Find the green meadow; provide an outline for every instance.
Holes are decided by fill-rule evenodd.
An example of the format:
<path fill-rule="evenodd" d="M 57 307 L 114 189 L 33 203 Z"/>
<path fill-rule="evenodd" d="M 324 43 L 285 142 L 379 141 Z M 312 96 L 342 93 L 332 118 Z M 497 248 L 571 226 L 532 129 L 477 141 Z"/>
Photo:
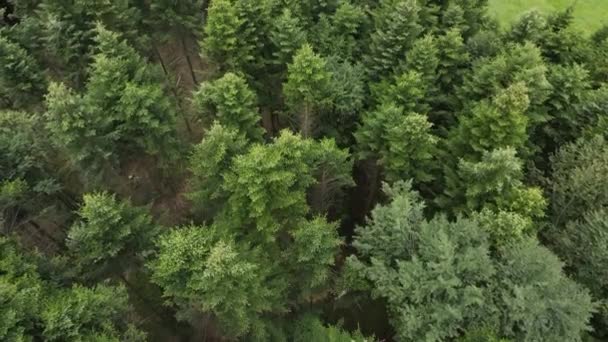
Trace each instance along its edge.
<path fill-rule="evenodd" d="M 575 26 L 579 29 L 587 33 L 593 32 L 602 26 L 602 24 L 608 23 L 608 0 L 489 0 L 490 6 L 490 10 L 500 21 L 504 26 L 509 25 L 523 13 L 529 10 L 536 9 L 542 12 L 549 12 L 558 10 L 562 10 L 573 4 L 575 7 Z"/>

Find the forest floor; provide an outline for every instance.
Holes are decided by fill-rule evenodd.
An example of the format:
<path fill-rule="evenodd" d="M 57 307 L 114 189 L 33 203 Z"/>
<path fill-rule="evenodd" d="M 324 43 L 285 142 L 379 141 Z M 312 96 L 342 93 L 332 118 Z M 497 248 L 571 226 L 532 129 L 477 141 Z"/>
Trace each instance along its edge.
<path fill-rule="evenodd" d="M 523 13 L 529 10 L 536 9 L 544 13 L 558 10 L 562 10 L 573 4 L 575 5 L 575 27 L 584 32 L 589 34 L 600 28 L 604 24 L 608 23 L 608 0 L 489 0 L 490 8 L 491 13 L 499 19 L 502 25 L 509 25 Z"/>

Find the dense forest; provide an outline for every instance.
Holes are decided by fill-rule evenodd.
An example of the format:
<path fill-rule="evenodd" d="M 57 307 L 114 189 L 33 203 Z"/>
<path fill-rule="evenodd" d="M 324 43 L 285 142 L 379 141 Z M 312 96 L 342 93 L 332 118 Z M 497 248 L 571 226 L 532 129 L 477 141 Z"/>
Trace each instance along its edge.
<path fill-rule="evenodd" d="M 608 341 L 608 25 L 589 34 L 574 26 L 573 8 L 549 14 L 529 10 L 508 26 L 488 14 L 488 0 L 0 0 L 0 341 L 295 341 L 359 342 L 368 341 L 550 342 Z"/>

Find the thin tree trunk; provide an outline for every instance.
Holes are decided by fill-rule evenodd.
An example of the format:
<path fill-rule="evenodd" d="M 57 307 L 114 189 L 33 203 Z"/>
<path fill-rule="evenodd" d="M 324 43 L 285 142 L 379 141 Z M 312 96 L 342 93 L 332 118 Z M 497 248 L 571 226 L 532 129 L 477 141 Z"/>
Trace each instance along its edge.
<path fill-rule="evenodd" d="M 156 46 L 154 46 L 154 50 L 157 57 L 165 74 L 166 80 L 172 93 L 175 98 L 177 105 L 188 132 L 191 137 L 192 135 L 192 129 L 189 122 L 188 118 L 186 116 L 183 108 L 179 96 L 175 87 L 170 80 L 170 75 L 162 57 Z"/>
<path fill-rule="evenodd" d="M 185 40 L 182 35 L 181 40 L 183 50 L 187 62 L 194 86 L 198 85 L 198 83 L 188 51 Z"/>
<path fill-rule="evenodd" d="M 66 249 L 65 248 L 65 244 L 60 240 L 56 238 L 43 229 L 42 228 L 42 227 L 33 220 L 29 220 L 27 223 L 31 225 L 38 233 L 46 238 L 50 241 L 60 250 Z"/>

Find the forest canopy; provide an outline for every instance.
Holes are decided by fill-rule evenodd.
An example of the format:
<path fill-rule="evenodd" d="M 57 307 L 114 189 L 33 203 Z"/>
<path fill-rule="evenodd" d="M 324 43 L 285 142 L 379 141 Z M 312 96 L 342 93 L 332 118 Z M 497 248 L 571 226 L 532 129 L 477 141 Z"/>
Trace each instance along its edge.
<path fill-rule="evenodd" d="M 0 0 L 0 341 L 317 341 L 338 342 L 405 341 L 504 342 L 604 341 L 608 336 L 608 26 L 582 31 L 576 4 L 561 11 L 526 11 L 507 25 L 494 17 L 489 0 L 124 0 Z"/>

